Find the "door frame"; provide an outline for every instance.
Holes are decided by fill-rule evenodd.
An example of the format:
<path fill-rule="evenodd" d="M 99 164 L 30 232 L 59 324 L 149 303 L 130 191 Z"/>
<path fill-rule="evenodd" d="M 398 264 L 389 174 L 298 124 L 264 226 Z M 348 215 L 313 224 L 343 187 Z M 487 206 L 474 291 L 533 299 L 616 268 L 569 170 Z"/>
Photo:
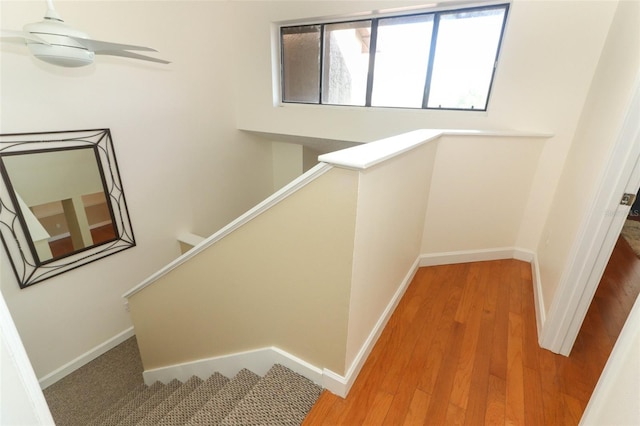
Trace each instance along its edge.
<path fill-rule="evenodd" d="M 565 270 L 560 281 L 557 292 L 549 309 L 539 340 L 541 346 L 557 353 L 568 356 L 572 348 L 625 221 L 631 207 L 620 205 L 620 201 L 624 193 L 637 193 L 640 186 L 640 74 L 636 78 L 635 88 L 621 128 L 594 198 L 583 219 L 573 246 L 568 266 Z"/>

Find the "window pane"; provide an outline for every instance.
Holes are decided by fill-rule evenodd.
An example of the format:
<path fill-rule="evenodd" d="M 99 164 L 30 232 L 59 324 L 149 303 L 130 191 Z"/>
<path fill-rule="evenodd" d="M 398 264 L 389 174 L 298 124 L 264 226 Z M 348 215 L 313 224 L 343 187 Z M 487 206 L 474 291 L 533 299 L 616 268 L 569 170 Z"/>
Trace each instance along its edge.
<path fill-rule="evenodd" d="M 320 63 L 320 25 L 303 26 L 282 28 L 282 33 L 283 101 L 288 102 L 319 103 Z"/>
<path fill-rule="evenodd" d="M 433 23 L 433 15 L 418 15 L 407 17 L 380 19 L 378 25 L 377 42 L 376 46 L 372 100 L 372 106 L 405 107 L 422 108 L 425 81 L 430 48 Z"/>
<path fill-rule="evenodd" d="M 344 105 L 365 105 L 369 56 L 369 50 L 371 21 L 354 22 L 325 25 L 324 46 L 323 84 L 322 103 Z"/>
<path fill-rule="evenodd" d="M 443 14 L 440 19 L 434 63 L 428 103 L 428 108 L 486 109 L 486 105 L 505 12 L 504 8 Z"/>

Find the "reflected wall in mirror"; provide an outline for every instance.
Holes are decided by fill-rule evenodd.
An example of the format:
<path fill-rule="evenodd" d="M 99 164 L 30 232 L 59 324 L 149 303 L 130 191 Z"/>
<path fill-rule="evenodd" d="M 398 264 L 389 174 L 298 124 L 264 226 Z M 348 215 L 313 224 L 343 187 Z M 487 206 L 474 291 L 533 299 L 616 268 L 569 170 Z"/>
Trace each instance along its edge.
<path fill-rule="evenodd" d="M 0 135 L 0 171 L 3 179 L 0 188 L 0 235 L 19 283 L 22 288 L 136 245 L 123 193 L 109 129 L 96 130 Z"/>

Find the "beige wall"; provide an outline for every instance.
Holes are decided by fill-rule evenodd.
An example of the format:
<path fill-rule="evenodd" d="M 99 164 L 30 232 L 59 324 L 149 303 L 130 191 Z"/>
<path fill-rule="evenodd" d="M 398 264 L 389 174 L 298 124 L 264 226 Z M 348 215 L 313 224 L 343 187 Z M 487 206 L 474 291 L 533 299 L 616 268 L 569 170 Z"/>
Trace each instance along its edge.
<path fill-rule="evenodd" d="M 151 369 L 188 361 L 272 346 L 276 346 L 312 364 L 343 373 L 347 334 L 347 324 L 358 182 L 356 173 L 338 169 L 332 169 L 302 189 L 232 233 L 188 262 L 130 298 L 129 302 L 145 369 Z"/>
<path fill-rule="evenodd" d="M 640 22 L 640 3 L 636 1 L 621 1 L 618 5 L 598 68 L 594 76 L 575 136 L 564 167 L 540 243 L 537 247 L 544 298 L 549 307 L 566 266 L 582 219 L 594 196 L 608 158 L 618 135 L 636 83 L 640 74 L 640 34 L 638 30 Z"/>
<path fill-rule="evenodd" d="M 345 364 L 346 370 L 350 367 L 391 300 L 419 255 L 425 214 L 430 195 L 424 189 L 429 187 L 439 142 L 433 141 L 419 147 L 415 150 L 361 172 L 359 182 L 357 219 L 353 258 L 353 271 L 349 312 L 349 331 Z"/>
<path fill-rule="evenodd" d="M 5 253 L 0 254 L 0 287 L 39 378 L 48 374 L 130 327 L 132 323 L 123 305 L 122 294 L 180 254 L 176 235 L 185 230 L 207 236 L 272 193 L 271 147 L 251 135 L 236 130 L 233 63 L 230 59 L 235 52 L 228 36 L 234 27 L 231 4 L 226 2 L 106 1 L 55 1 L 56 8 L 66 22 L 100 40 L 146 45 L 159 49 L 157 56 L 173 61 L 168 66 L 104 56 L 97 57 L 95 65 L 76 69 L 57 68 L 33 59 L 24 46 L 2 42 L 0 53 L 0 129 L 1 133 L 101 128 L 110 127 L 136 241 L 138 246 L 80 268 L 20 291 Z M 41 20 L 46 8 L 45 1 L 4 1 L 0 2 L 0 28 L 20 30 L 24 24 Z"/>

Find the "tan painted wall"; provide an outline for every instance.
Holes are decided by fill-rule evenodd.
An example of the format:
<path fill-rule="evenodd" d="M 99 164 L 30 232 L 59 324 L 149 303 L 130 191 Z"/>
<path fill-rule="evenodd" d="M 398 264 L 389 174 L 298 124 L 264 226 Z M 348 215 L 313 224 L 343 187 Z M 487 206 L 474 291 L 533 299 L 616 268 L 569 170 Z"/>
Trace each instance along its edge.
<path fill-rule="evenodd" d="M 357 188 L 357 173 L 339 169 L 332 169 L 299 191 L 221 240 L 188 262 L 130 298 L 130 308 L 145 369 L 151 369 L 189 361 L 274 345 L 315 365 L 343 374 L 347 331 L 347 321 L 355 224 Z"/>
<path fill-rule="evenodd" d="M 421 146 L 390 161 L 382 163 L 360 173 L 357 220 L 353 260 L 353 277 L 351 288 L 349 330 L 345 368 L 349 368 L 401 283 L 419 255 L 425 214 L 430 193 L 424 189 L 429 187 L 439 142 L 434 141 Z"/>

